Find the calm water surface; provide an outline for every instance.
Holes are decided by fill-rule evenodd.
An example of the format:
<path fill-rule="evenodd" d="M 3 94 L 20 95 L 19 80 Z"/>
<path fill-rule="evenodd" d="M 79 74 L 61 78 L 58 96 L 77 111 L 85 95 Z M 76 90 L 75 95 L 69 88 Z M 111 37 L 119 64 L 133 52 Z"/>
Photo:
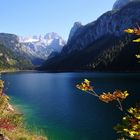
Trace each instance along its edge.
<path fill-rule="evenodd" d="M 120 73 L 36 73 L 31 72 L 27 73 L 13 73 L 3 74 L 2 78 L 5 82 L 6 86 L 8 86 L 7 94 L 12 98 L 12 101 L 19 109 L 20 107 L 25 116 L 26 120 L 30 126 L 34 126 L 42 129 L 50 140 L 116 140 L 117 137 L 113 128 L 120 120 L 122 115 L 116 108 L 113 104 L 107 104 L 100 101 L 91 95 L 84 93 L 75 88 L 75 85 L 81 81 L 86 78 L 92 81 L 93 86 L 97 93 L 112 91 L 116 89 L 127 90 L 130 94 L 129 98 L 124 102 L 124 106 L 131 106 L 136 102 L 140 101 L 140 83 L 139 85 L 140 78 L 140 74 Z"/>

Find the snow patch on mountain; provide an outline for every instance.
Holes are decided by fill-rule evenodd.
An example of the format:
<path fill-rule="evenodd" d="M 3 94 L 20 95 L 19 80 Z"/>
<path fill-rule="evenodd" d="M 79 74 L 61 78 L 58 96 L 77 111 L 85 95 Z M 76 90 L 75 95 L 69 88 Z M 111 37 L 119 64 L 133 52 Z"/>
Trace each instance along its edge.
<path fill-rule="evenodd" d="M 51 53 L 56 52 L 60 53 L 63 47 L 66 43 L 67 42 L 63 40 L 61 36 L 60 37 L 57 33 L 51 32 L 53 33 L 47 33 L 46 35 L 32 36 L 23 37 L 19 37 L 19 41 L 22 45 L 23 51 L 28 54 L 28 56 L 45 60 L 48 58 Z"/>

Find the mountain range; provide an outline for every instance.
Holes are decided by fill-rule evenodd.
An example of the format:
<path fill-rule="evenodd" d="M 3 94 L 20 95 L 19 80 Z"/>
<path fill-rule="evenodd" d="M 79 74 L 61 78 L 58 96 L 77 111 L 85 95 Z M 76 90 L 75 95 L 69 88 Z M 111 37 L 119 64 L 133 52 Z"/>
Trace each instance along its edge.
<path fill-rule="evenodd" d="M 140 24 L 140 1 L 136 0 L 124 2 L 123 0 L 120 0 L 115 2 L 112 10 L 107 12 L 100 16 L 97 20 L 90 23 L 84 26 L 79 23 L 74 24 L 74 26 L 71 31 L 70 36 L 67 43 L 63 48 L 60 54 L 52 58 L 47 60 L 40 68 L 42 70 L 66 71 L 67 70 L 96 70 L 119 71 L 140 71 L 140 66 L 135 56 L 139 51 L 138 44 L 132 43 L 132 39 L 136 37 L 129 35 L 124 32 L 125 29 L 130 28 L 137 27 L 137 24 Z"/>
<path fill-rule="evenodd" d="M 140 25 L 140 0 L 117 0 L 114 4 L 112 10 L 107 12 L 102 15 L 96 20 L 83 26 L 81 22 L 75 22 L 73 26 L 70 31 L 69 36 L 67 43 L 63 38 L 56 33 L 52 32 L 45 35 L 24 36 L 19 36 L 12 34 L 4 33 L 0 33 L 0 56 L 1 58 L 0 63 L 0 67 L 16 67 L 22 69 L 27 69 L 33 67 L 37 67 L 38 70 L 55 71 L 77 71 L 81 70 L 112 71 L 140 71 L 140 66 L 139 62 L 136 58 L 135 55 L 139 53 L 139 43 L 132 43 L 132 39 L 136 39 L 136 36 L 129 35 L 123 31 L 128 28 L 137 28 L 138 25 Z"/>
<path fill-rule="evenodd" d="M 38 65 L 40 65 L 46 60 L 47 60 L 50 55 L 54 53 L 58 53 L 62 50 L 63 46 L 67 43 L 56 33 L 52 32 L 53 33 L 48 33 L 45 35 L 35 36 L 31 36 L 25 37 L 19 36 L 12 34 L 4 33 L 0 33 L 0 45 L 1 43 L 0 52 L 1 53 L 3 54 L 3 49 L 4 49 L 6 53 L 7 50 L 9 55 L 10 53 L 10 57 L 14 58 L 14 60 L 18 62 L 19 60 L 18 61 L 19 57 L 23 60 L 28 64 L 28 68 L 30 64 L 30 67 Z M 6 60 L 9 60 L 5 57 L 2 58 L 4 59 L 2 59 L 5 64 L 10 63 Z M 24 67 L 24 65 L 22 62 L 20 65 L 22 67 Z M 1 62 L 1 67 L 4 67 Z M 19 65 L 16 65 L 15 63 L 15 66 L 18 66 L 19 69 Z M 7 55 L 6 55 L 7 57 L 9 56 Z M 15 57 L 16 55 L 17 57 Z"/>
<path fill-rule="evenodd" d="M 61 52 L 61 51 L 63 47 L 66 43 L 57 33 L 51 32 L 53 33 L 47 33 L 47 34 L 43 36 L 44 35 L 37 36 L 21 37 L 19 37 L 19 41 L 22 45 L 23 46 L 23 50 L 31 59 L 33 63 L 34 64 L 38 63 L 34 61 L 35 59 L 37 62 L 37 58 L 38 60 L 42 60 L 42 62 L 48 59 L 48 58 L 51 54 L 55 52 L 57 53 Z"/>

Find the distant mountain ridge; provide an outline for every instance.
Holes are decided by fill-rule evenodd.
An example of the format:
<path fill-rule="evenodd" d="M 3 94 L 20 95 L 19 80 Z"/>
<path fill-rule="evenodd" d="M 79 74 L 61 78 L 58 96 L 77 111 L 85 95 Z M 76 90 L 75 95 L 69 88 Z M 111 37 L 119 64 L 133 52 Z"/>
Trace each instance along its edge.
<path fill-rule="evenodd" d="M 140 71 L 140 65 L 136 64 L 138 63 L 135 57 L 135 53 L 138 51 L 137 47 L 130 47 L 130 45 L 136 46 L 137 45 L 131 43 L 132 38 L 124 32 L 124 29 L 130 28 L 135 26 L 136 28 L 136 24 L 140 24 L 140 1 L 132 1 L 134 2 L 130 2 L 121 8 L 116 10 L 109 11 L 105 13 L 97 19 L 97 20 L 79 28 L 72 36 L 72 37 L 63 48 L 61 53 L 54 58 L 50 59 L 44 63 L 42 67 L 39 69 L 46 70 L 83 70 L 81 69 L 88 70 L 114 70 L 122 71 L 120 70 L 127 71 Z M 127 63 L 127 59 L 123 59 L 126 61 L 122 61 L 122 60 L 123 56 L 121 55 L 123 55 L 130 60 Z M 123 53 L 126 51 L 126 54 Z"/>
<path fill-rule="evenodd" d="M 26 58 L 27 60 L 33 62 L 31 63 L 35 65 L 39 65 L 44 62 L 43 61 L 47 60 L 50 55 L 54 52 L 60 53 L 64 45 L 66 44 L 64 40 L 56 33 L 52 32 L 53 33 L 47 33 L 47 34 L 43 36 L 39 36 L 21 37 L 17 36 L 17 35 L 5 33 L 0 33 L 0 44 L 1 44 L 7 48 L 7 49 L 11 51 L 17 56 Z"/>
<path fill-rule="evenodd" d="M 63 47 L 66 43 L 57 33 L 51 32 L 53 33 L 47 33 L 47 34 L 43 36 L 43 35 L 38 36 L 22 37 L 19 38 L 20 43 L 22 44 L 25 49 L 26 47 L 26 52 L 29 54 L 27 55 L 37 59 L 38 58 L 43 60 L 47 60 L 48 58 L 51 54 L 51 53 L 56 52 L 60 53 Z"/>

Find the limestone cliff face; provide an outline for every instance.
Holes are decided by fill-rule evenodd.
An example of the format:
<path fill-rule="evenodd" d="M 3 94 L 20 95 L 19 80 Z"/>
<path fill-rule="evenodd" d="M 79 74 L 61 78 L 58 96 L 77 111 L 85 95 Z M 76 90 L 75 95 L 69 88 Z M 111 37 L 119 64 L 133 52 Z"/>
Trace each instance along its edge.
<path fill-rule="evenodd" d="M 136 1 L 140 1 L 140 0 L 116 0 L 116 1 L 113 6 L 113 10 L 116 10 L 121 8 L 131 2 Z"/>
<path fill-rule="evenodd" d="M 0 33 L 0 68 L 5 69 L 11 68 L 18 69 L 22 69 L 32 67 L 31 61 L 26 57 L 24 56 L 26 56 L 24 52 L 22 51 L 23 47 L 22 46 L 19 42 L 19 40 L 18 36 L 17 36 L 13 34 L 4 33 Z"/>
<path fill-rule="evenodd" d="M 92 43 L 98 39 L 109 34 L 113 34 L 115 36 L 120 36 L 124 34 L 123 30 L 127 28 L 133 27 L 136 26 L 136 23 L 140 23 L 140 18 L 139 20 L 140 14 L 140 1 L 136 1 L 138 2 L 132 2 L 121 9 L 119 10 L 114 10 L 107 12 L 101 16 L 95 21 L 90 23 L 85 26 L 83 26 L 80 30 L 76 31 L 71 40 L 68 41 L 67 45 L 63 48 L 62 53 L 63 54 L 72 53 L 70 52 L 76 51 L 83 50 L 81 49 L 85 48 Z"/>
<path fill-rule="evenodd" d="M 88 24 L 77 29 L 72 36 L 72 37 L 63 48 L 61 53 L 55 57 L 51 58 L 42 65 L 41 70 L 58 70 L 56 71 L 64 70 L 62 71 L 69 70 L 91 70 L 124 71 L 140 71 L 140 66 L 136 59 L 135 54 L 139 53 L 138 43 L 132 43 L 133 36 L 124 33 L 124 29 L 136 27 L 138 23 L 140 26 L 140 1 L 133 1 L 124 6 L 120 9 L 114 10 L 107 12 L 101 16 L 95 21 Z M 132 48 L 133 45 L 133 50 Z"/>
<path fill-rule="evenodd" d="M 19 39 L 17 35 L 5 33 L 0 33 L 0 44 L 2 44 L 6 47 L 16 51 L 18 50 L 16 49 L 21 47 L 21 45 L 19 42 Z"/>
<path fill-rule="evenodd" d="M 68 42 L 71 41 L 77 31 L 82 27 L 82 23 L 80 22 L 75 22 L 73 26 L 70 31 L 69 37 L 68 38 Z"/>

